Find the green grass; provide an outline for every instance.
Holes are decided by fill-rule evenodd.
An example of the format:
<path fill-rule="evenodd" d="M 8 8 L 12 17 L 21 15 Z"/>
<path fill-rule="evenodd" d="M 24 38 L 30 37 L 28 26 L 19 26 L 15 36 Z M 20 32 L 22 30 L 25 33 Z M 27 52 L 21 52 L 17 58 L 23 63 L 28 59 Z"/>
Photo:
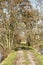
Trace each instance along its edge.
<path fill-rule="evenodd" d="M 43 56 L 41 54 L 31 47 L 31 50 L 29 51 L 33 52 L 34 55 L 36 59 L 36 61 L 38 64 L 39 65 L 43 65 Z"/>
<path fill-rule="evenodd" d="M 11 51 L 11 52 L 8 56 L 1 64 L 2 65 L 13 65 L 14 63 L 15 57 L 16 59 L 17 52 L 15 51 Z"/>

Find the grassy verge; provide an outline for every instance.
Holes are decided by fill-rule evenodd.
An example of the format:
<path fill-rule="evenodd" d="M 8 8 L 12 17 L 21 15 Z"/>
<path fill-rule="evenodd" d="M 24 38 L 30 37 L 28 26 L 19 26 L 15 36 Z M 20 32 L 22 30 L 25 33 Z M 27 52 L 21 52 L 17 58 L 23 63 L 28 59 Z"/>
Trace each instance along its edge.
<path fill-rule="evenodd" d="M 34 55 L 36 59 L 36 61 L 38 64 L 39 65 L 43 65 L 43 57 L 40 53 L 39 55 L 39 52 L 38 52 L 34 49 L 32 47 L 30 51 L 33 52 Z"/>
<path fill-rule="evenodd" d="M 8 56 L 0 65 L 13 65 L 14 61 L 16 57 L 17 53 L 16 51 L 11 51 L 11 52 Z"/>

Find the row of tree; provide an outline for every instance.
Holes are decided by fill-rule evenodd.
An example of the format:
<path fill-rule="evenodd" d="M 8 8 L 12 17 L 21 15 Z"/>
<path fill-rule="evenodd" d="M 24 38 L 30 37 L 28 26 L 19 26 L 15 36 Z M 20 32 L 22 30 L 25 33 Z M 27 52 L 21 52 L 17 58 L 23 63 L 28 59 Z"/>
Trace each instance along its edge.
<path fill-rule="evenodd" d="M 4 49 L 8 48 L 12 48 L 11 49 L 16 46 L 16 43 L 20 43 L 20 39 L 21 40 L 19 36 L 20 34 L 20 32 L 25 32 L 26 33 L 26 37 L 27 43 L 28 45 L 32 44 L 30 45 L 37 45 L 39 43 L 42 43 L 43 37 L 43 24 L 42 26 L 43 22 L 43 17 L 38 15 L 41 14 L 37 11 L 39 10 L 34 10 L 32 7 L 31 2 L 27 0 L 28 1 L 24 0 L 18 0 L 20 1 L 16 0 L 18 1 L 14 0 L 0 0 L 0 7 L 1 5 L 0 10 L 0 44 Z M 39 42 L 39 41 L 40 41 L 41 42 Z"/>

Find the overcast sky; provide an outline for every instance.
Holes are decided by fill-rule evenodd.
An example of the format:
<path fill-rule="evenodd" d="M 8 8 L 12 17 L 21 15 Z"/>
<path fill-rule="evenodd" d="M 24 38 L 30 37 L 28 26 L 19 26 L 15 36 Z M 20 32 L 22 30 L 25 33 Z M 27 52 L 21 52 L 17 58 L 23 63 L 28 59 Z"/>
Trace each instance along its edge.
<path fill-rule="evenodd" d="M 38 9 L 40 11 L 38 12 L 43 11 L 43 0 L 35 0 L 30 0 L 32 5 L 34 9 Z M 38 3 L 37 1 L 38 1 L 40 2 Z M 41 11 L 40 9 L 41 7 Z"/>

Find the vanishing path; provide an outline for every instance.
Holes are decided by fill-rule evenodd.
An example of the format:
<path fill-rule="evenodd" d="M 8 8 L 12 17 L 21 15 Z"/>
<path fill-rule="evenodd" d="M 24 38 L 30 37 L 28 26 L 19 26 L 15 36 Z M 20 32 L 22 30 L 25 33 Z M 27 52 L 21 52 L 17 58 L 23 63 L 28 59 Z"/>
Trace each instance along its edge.
<path fill-rule="evenodd" d="M 25 60 L 23 55 L 23 51 L 22 50 L 18 50 L 17 58 L 15 64 L 13 65 L 24 65 Z"/>
<path fill-rule="evenodd" d="M 27 55 L 30 63 L 29 65 L 37 65 L 37 62 L 36 64 L 35 59 L 32 53 L 33 52 L 27 51 Z"/>
<path fill-rule="evenodd" d="M 25 51 L 21 50 L 16 51 L 18 52 L 16 60 L 14 64 L 15 65 L 26 65 L 28 64 L 25 64 L 26 60 L 26 58 L 24 58 L 24 52 Z M 27 60 L 29 62 L 28 65 L 32 65 L 37 65 L 35 61 L 35 59 L 33 55 L 31 54 L 33 53 L 28 50 L 26 50 Z"/>

